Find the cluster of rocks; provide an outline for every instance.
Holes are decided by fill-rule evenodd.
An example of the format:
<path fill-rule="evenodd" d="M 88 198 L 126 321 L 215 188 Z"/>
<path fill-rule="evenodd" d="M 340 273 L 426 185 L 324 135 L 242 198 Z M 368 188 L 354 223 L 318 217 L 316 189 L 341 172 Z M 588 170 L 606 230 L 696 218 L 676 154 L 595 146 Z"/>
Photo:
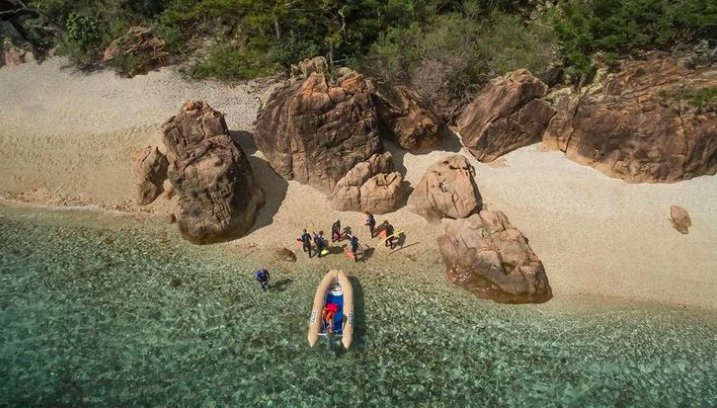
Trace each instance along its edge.
<path fill-rule="evenodd" d="M 6 21 L 0 20 L 0 67 L 5 65 L 14 66 L 30 62 L 37 62 L 39 52 L 30 42 L 26 41 L 25 37 L 16 29 L 14 25 Z"/>
<path fill-rule="evenodd" d="M 687 57 L 679 58 L 656 52 L 637 60 L 626 60 L 613 72 L 606 68 L 598 71 L 593 82 L 578 89 L 560 88 L 546 94 L 547 86 L 526 70 L 520 70 L 492 82 L 464 112 L 458 123 L 463 143 L 479 161 L 491 161 L 512 150 L 541 140 L 548 146 L 564 152 L 569 159 L 595 168 L 608 175 L 630 182 L 674 182 L 717 172 L 717 101 L 704 96 L 717 89 L 717 69 L 709 66 L 694 67 Z"/>
<path fill-rule="evenodd" d="M 162 127 L 164 142 L 167 152 L 165 157 L 156 146 L 149 146 L 135 157 L 134 167 L 138 181 L 137 201 L 141 205 L 148 205 L 161 193 L 164 180 L 168 178 L 173 189 L 178 194 L 178 204 L 174 216 L 181 232 L 190 241 L 201 244 L 223 241 L 243 235 L 253 226 L 257 212 L 265 203 L 265 194 L 255 179 L 247 156 L 229 134 L 223 115 L 201 101 L 188 101 L 182 107 L 178 115 L 172 117 Z"/>
<path fill-rule="evenodd" d="M 463 155 L 453 155 L 434 163 L 423 176 L 409 200 L 410 209 L 433 223 L 445 218 L 445 234 L 438 238 L 439 249 L 447 268 L 447 276 L 452 282 L 469 290 L 477 296 L 503 303 L 538 303 L 548 301 L 553 295 L 543 266 L 528 244 L 527 239 L 510 224 L 506 216 L 500 211 L 490 211 L 482 208 L 482 198 L 474 180 L 476 170 Z"/>
<path fill-rule="evenodd" d="M 368 211 L 379 214 L 396 210 L 403 200 L 402 176 L 394 170 L 390 154 L 383 152 L 383 139 L 391 139 L 408 151 L 417 152 L 438 146 L 442 139 L 445 124 L 431 109 L 427 101 L 413 91 L 400 87 L 385 88 L 378 86 L 361 74 L 350 70 L 341 70 L 339 79 L 333 81 L 327 78 L 325 61 L 319 58 L 305 61 L 294 69 L 299 76 L 285 87 L 273 94 L 257 118 L 255 141 L 275 171 L 282 177 L 309 185 L 327 194 L 332 207 L 346 211 Z"/>

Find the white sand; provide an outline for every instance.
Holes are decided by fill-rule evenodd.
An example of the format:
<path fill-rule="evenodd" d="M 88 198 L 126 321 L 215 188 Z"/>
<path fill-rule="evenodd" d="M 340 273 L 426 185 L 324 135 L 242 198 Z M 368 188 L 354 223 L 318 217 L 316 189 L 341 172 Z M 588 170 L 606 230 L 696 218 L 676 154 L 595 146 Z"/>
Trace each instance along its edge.
<path fill-rule="evenodd" d="M 544 152 L 539 144 L 514 151 L 491 165 L 476 162 L 477 182 L 488 208 L 502 210 L 527 237 L 546 268 L 556 299 L 581 295 L 651 301 L 695 307 L 717 308 L 717 177 L 708 176 L 670 185 L 630 185 L 565 159 L 560 152 Z M 108 72 L 85 74 L 61 69 L 62 59 L 57 58 L 40 65 L 0 68 L 0 195 L 12 200 L 49 205 L 97 205 L 102 208 L 165 215 L 174 204 L 162 198 L 144 209 L 134 205 L 134 181 L 130 165 L 134 153 L 146 144 L 160 143 L 160 124 L 178 111 L 184 99 L 201 99 L 226 114 L 228 126 L 234 132 L 251 132 L 258 108 L 271 92 L 265 87 L 247 85 L 235 88 L 211 82 L 186 82 L 169 68 L 127 80 Z M 269 198 L 252 234 L 233 243 L 238 246 L 276 242 L 291 247 L 291 240 L 304 227 L 328 230 L 333 219 L 341 217 L 345 224 L 359 225 L 360 213 L 336 213 L 327 208 L 324 197 L 309 187 L 278 178 L 256 150 L 248 134 L 237 133 Z M 407 230 L 410 242 L 422 242 L 405 252 L 436 252 L 435 238 L 443 228 L 426 224 L 424 220 L 404 209 L 387 216 L 399 230 Z M 453 152 L 437 151 L 421 156 L 405 154 L 390 146 L 396 154 L 399 170 L 405 170 L 407 180 L 414 186 L 430 164 Z M 675 231 L 669 221 L 669 205 L 683 205 L 690 213 L 694 225 L 686 236 Z M 447 143 L 447 150 L 459 150 L 455 141 Z"/>

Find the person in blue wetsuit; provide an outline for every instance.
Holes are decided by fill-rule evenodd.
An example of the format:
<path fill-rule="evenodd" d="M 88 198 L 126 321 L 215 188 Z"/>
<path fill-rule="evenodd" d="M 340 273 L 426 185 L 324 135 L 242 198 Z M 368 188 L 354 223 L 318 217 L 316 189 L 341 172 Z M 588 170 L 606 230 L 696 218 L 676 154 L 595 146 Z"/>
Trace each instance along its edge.
<path fill-rule="evenodd" d="M 366 213 L 366 221 L 365 225 L 368 226 L 371 234 L 371 238 L 374 238 L 375 234 L 374 235 L 375 231 L 376 222 L 374 217 L 371 213 L 367 212 Z"/>
<path fill-rule="evenodd" d="M 322 256 L 322 252 L 326 249 L 326 241 L 324 237 L 323 236 L 324 232 L 319 230 L 319 234 L 314 233 L 314 237 L 313 238 L 315 243 L 317 247 L 317 255 L 319 258 Z"/>
<path fill-rule="evenodd" d="M 355 262 L 357 262 L 357 252 L 359 248 L 359 240 L 356 236 L 352 235 L 349 235 L 349 242 L 351 250 L 352 255 Z"/>
<path fill-rule="evenodd" d="M 265 292 L 268 288 L 268 282 L 270 278 L 270 276 L 269 272 L 265 269 L 260 269 L 255 272 L 255 276 L 260 285 L 261 289 Z"/>
<path fill-rule="evenodd" d="M 308 233 L 306 229 L 304 229 L 302 235 L 296 240 L 302 243 L 303 251 L 308 253 L 309 258 L 311 258 L 311 235 L 309 234 Z"/>

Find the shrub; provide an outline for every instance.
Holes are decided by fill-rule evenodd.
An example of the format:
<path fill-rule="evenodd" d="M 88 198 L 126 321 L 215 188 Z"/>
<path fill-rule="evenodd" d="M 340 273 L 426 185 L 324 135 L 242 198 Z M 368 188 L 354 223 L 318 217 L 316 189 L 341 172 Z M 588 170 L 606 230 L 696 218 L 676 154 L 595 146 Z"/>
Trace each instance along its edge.
<path fill-rule="evenodd" d="M 197 79 L 211 78 L 226 81 L 239 81 L 269 75 L 275 72 L 274 68 L 263 60 L 261 56 L 256 54 L 240 52 L 232 44 L 223 41 L 214 45 L 208 52 L 206 57 L 188 68 L 185 73 L 191 77 Z"/>

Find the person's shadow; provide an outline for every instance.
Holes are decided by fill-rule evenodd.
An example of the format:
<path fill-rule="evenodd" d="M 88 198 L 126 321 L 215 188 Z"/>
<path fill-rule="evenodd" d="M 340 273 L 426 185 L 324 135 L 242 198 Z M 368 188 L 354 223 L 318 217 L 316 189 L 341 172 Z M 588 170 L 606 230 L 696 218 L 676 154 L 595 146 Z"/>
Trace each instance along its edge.
<path fill-rule="evenodd" d="M 288 286 L 293 282 L 292 279 L 288 278 L 284 278 L 269 286 L 269 290 L 271 291 L 282 292 L 286 291 Z"/>

